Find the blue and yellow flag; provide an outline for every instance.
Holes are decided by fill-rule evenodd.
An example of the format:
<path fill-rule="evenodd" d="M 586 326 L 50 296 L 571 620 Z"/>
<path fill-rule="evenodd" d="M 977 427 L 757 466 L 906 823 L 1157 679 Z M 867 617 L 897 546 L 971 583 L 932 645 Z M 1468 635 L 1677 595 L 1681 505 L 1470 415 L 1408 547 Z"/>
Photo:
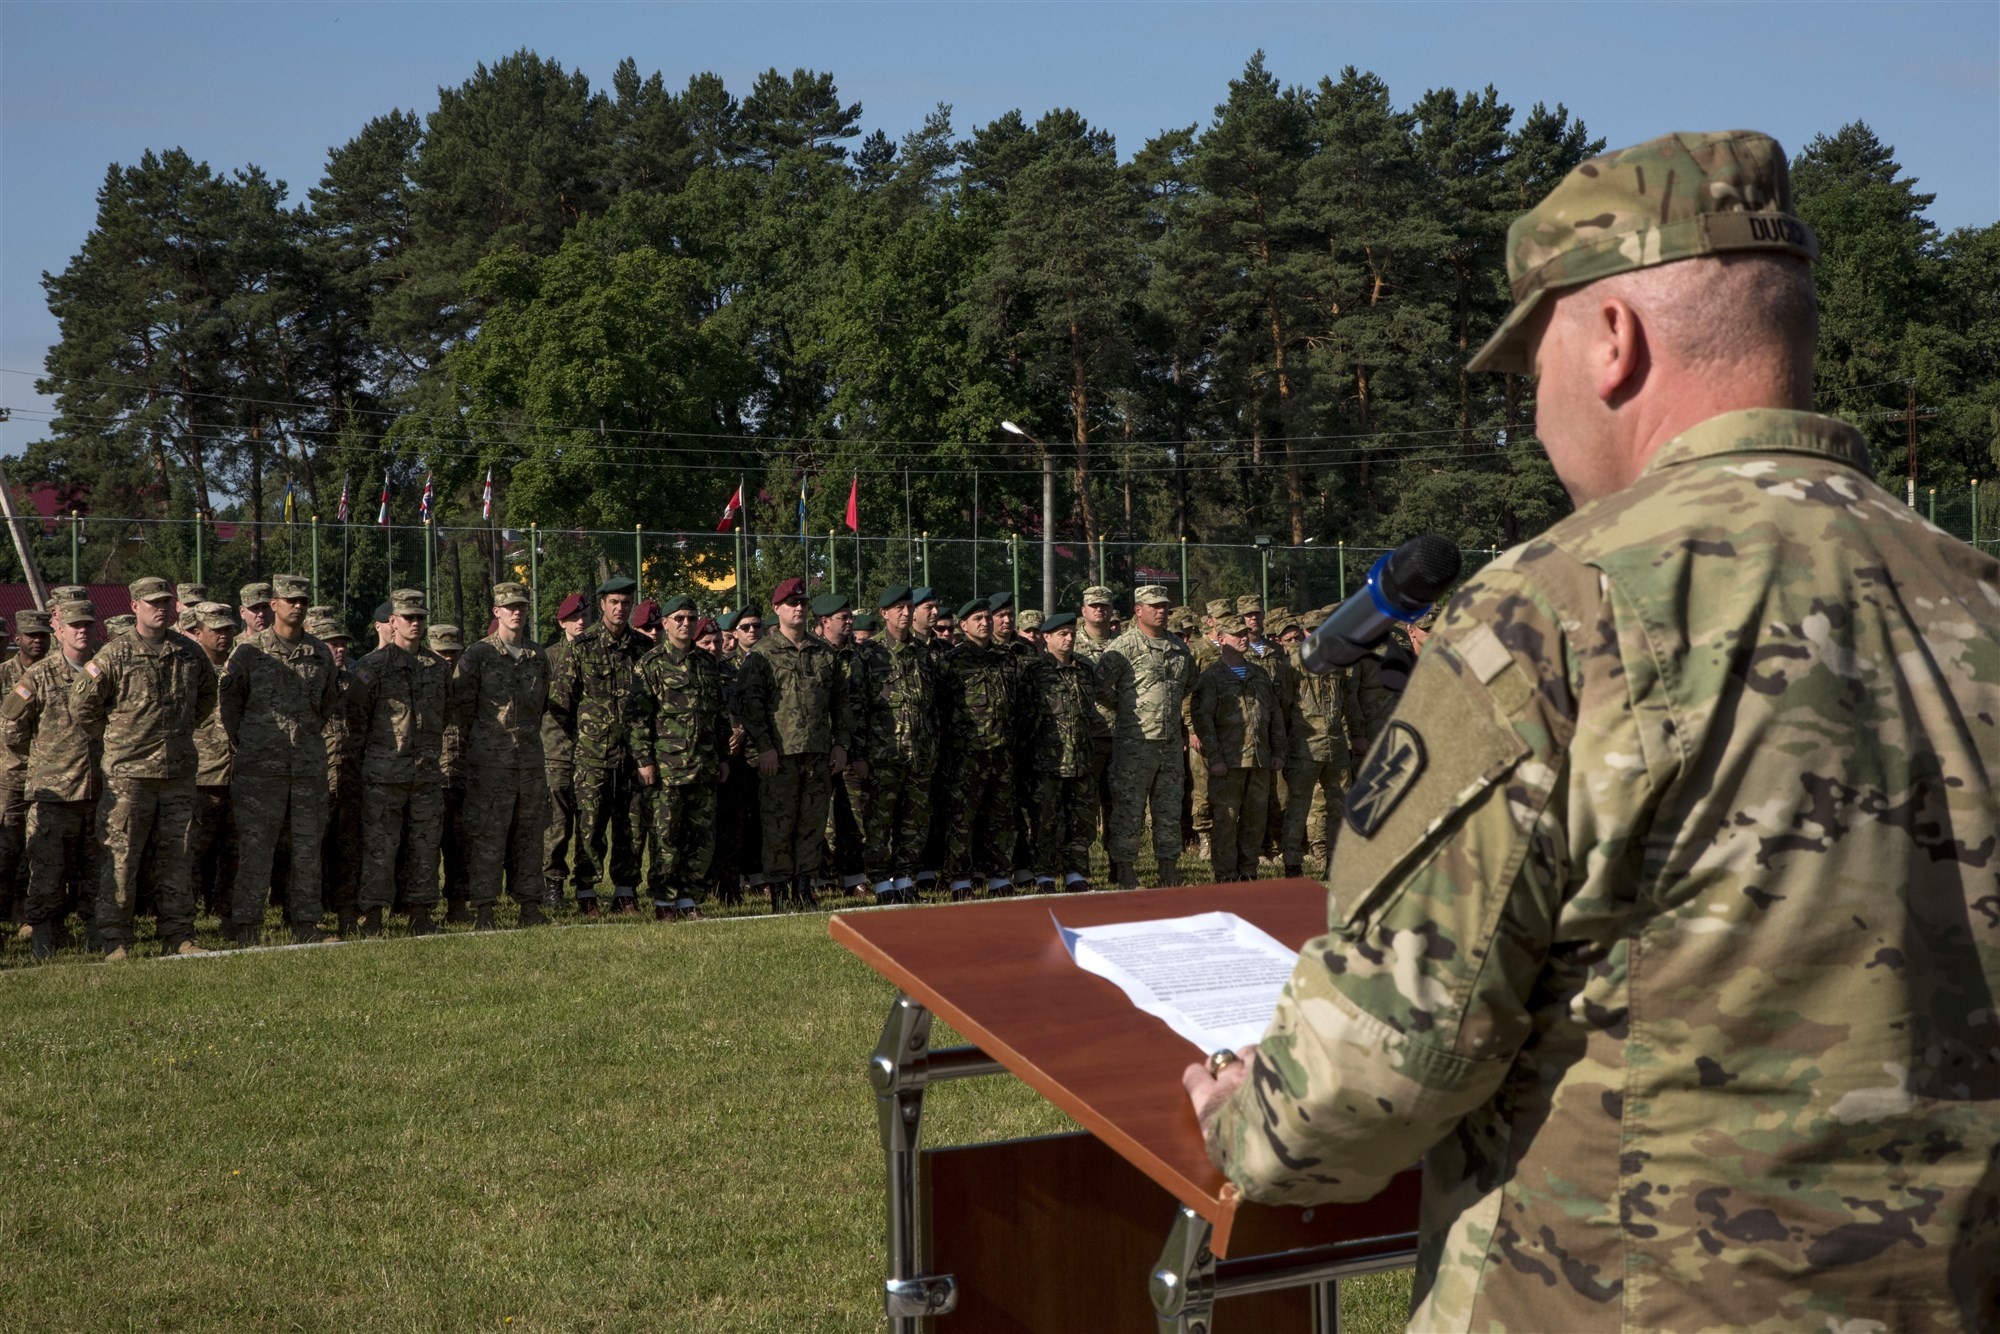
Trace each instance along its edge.
<path fill-rule="evenodd" d="M 296 484 L 289 480 L 283 496 L 283 521 L 288 524 L 295 522 L 296 514 Z"/>

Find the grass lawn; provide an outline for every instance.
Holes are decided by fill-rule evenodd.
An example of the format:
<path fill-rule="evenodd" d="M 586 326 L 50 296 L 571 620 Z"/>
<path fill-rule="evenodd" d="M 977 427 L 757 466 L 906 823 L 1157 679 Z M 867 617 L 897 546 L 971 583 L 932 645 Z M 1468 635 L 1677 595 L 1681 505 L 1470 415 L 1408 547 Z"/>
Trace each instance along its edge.
<path fill-rule="evenodd" d="M 59 963 L 0 976 L 0 1330 L 562 1330 L 869 1331 L 881 1328 L 881 1163 L 871 1094 L 861 1073 L 893 993 L 827 936 L 824 915 L 678 925 L 632 920 L 587 927 L 373 942 L 111 966 Z M 1066 1119 L 1013 1079 L 954 1081 L 927 1100 L 926 1142 L 938 1145 L 1068 1130 Z M 1349 1330 L 1401 1329 L 1408 1275 L 1395 1273 L 1345 1284 Z"/>

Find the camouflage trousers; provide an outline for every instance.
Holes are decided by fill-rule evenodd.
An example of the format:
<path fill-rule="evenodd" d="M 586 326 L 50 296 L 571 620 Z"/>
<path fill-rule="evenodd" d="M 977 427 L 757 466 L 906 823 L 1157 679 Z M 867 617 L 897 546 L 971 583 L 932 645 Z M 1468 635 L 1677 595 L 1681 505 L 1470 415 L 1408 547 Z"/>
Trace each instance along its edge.
<path fill-rule="evenodd" d="M 328 821 L 322 840 L 322 894 L 327 907 L 340 914 L 355 911 L 364 857 L 363 818 L 363 784 L 356 765 L 329 771 Z"/>
<path fill-rule="evenodd" d="M 1271 769 L 1240 767 L 1210 776 L 1208 785 L 1211 817 L 1210 840 L 1211 877 L 1218 882 L 1255 879 L 1259 868 L 1259 856 L 1266 828 L 1269 798 L 1275 774 Z"/>
<path fill-rule="evenodd" d="M 1046 772 L 1037 776 L 1037 840 L 1032 867 L 1039 874 L 1060 876 L 1071 871 L 1087 877 L 1090 870 L 1090 848 L 1096 833 L 1096 778 L 1088 773 L 1070 778 Z"/>
<path fill-rule="evenodd" d="M 574 848 L 576 863 L 576 895 L 579 900 L 595 899 L 607 871 L 615 891 L 634 893 L 640 882 L 641 862 L 645 847 L 645 815 L 633 766 L 623 762 L 613 767 L 577 766 L 575 772 L 577 827 Z"/>
<path fill-rule="evenodd" d="M 1014 815 L 1014 858 L 1016 871 L 1029 871 L 1028 864 L 1040 846 L 1039 826 L 1040 820 L 1040 776 L 1034 755 L 1034 748 L 1032 744 L 1016 748 L 1011 758 L 1014 776 L 1014 789 L 1010 799 Z"/>
<path fill-rule="evenodd" d="M 522 906 L 540 901 L 544 885 L 541 870 L 549 805 L 544 768 L 535 766 L 517 769 L 474 769 L 467 778 L 465 803 L 459 815 L 469 862 L 470 903 L 477 908 L 496 903 L 504 881 L 508 894 Z"/>
<path fill-rule="evenodd" d="M 71 908 L 72 886 L 97 886 L 100 842 L 96 830 L 98 799 L 79 801 L 31 801 L 27 823 L 25 854 L 30 869 L 26 921 L 34 925 L 62 922 Z M 79 890 L 74 907 L 88 914 L 94 905 Z"/>
<path fill-rule="evenodd" d="M 150 870 L 151 888 L 157 904 L 159 938 L 169 949 L 194 935 L 194 906 L 188 857 L 188 836 L 195 809 L 195 785 L 192 774 L 184 779 L 108 778 L 98 805 L 96 832 L 108 865 L 97 881 L 96 921 L 100 937 L 107 947 L 133 943 L 135 915 L 142 881 Z"/>
<path fill-rule="evenodd" d="M 196 787 L 195 814 L 189 830 L 189 855 L 192 888 L 198 909 L 204 907 L 223 921 L 228 921 L 237 861 L 235 827 L 231 790 L 226 784 Z"/>
<path fill-rule="evenodd" d="M 466 788 L 463 778 L 447 778 L 443 791 L 443 819 L 439 837 L 439 849 L 442 872 L 442 895 L 450 904 L 461 905 L 470 900 L 470 869 L 462 817 L 465 806 Z"/>
<path fill-rule="evenodd" d="M 0 784 L 0 920 L 18 920 L 25 909 L 25 877 L 23 873 L 28 807 L 22 784 L 16 783 Z"/>
<path fill-rule="evenodd" d="M 716 839 L 717 784 L 705 780 L 683 784 L 656 783 L 641 792 L 650 809 L 651 859 L 647 891 L 656 905 L 670 905 L 680 899 L 699 899 L 710 875 Z"/>
<path fill-rule="evenodd" d="M 955 752 L 939 792 L 949 818 L 945 868 L 954 876 L 1011 874 L 1014 867 L 1014 788 L 1010 750 L 1004 745 L 985 750 Z"/>
<path fill-rule="evenodd" d="M 238 837 L 238 868 L 230 920 L 238 926 L 262 925 L 273 880 L 273 863 L 282 841 L 290 840 L 285 870 L 285 902 L 287 919 L 298 925 L 316 925 L 322 914 L 320 862 L 329 793 L 324 770 L 316 774 L 296 777 L 281 775 L 235 775 L 231 785 Z"/>
<path fill-rule="evenodd" d="M 1281 850 L 1285 865 L 1305 867 L 1305 853 L 1310 849 L 1312 874 L 1323 877 L 1326 873 L 1334 833 L 1343 813 L 1343 790 L 1348 763 L 1343 759 L 1317 760 L 1293 758 L 1285 768 L 1286 801 Z"/>
<path fill-rule="evenodd" d="M 1096 822 L 1099 839 L 1108 843 L 1109 823 L 1112 804 L 1109 782 L 1110 762 L 1113 751 L 1113 739 L 1109 736 L 1095 737 L 1091 738 L 1091 760 Z"/>
<path fill-rule="evenodd" d="M 445 790 L 440 783 L 371 783 L 366 786 L 362 809 L 363 851 L 358 907 L 364 914 L 398 907 L 398 886 L 403 907 L 432 907 L 440 900 L 439 859 L 446 800 Z"/>
<path fill-rule="evenodd" d="M 834 875 L 845 876 L 863 873 L 865 864 L 865 838 L 860 810 L 866 799 L 857 799 L 856 790 L 863 784 L 846 769 L 832 785 L 830 811 L 827 828 L 828 845 L 831 850 L 830 869 Z"/>
<path fill-rule="evenodd" d="M 542 875 L 546 886 L 559 896 L 565 893 L 572 878 L 572 849 L 577 821 L 573 767 L 565 764 L 545 766 L 547 804 L 542 849 Z"/>
<path fill-rule="evenodd" d="M 787 885 L 795 876 L 816 874 L 820 869 L 823 838 L 832 786 L 829 755 L 823 752 L 781 756 L 777 774 L 767 777 L 760 775 L 758 785 L 763 834 L 764 871 L 773 885 Z"/>
<path fill-rule="evenodd" d="M 1119 739 L 1115 744 L 1108 781 L 1113 795 L 1113 812 L 1105 849 L 1112 862 L 1129 863 L 1135 861 L 1149 810 L 1151 815 L 1153 851 L 1161 862 L 1178 860 L 1182 850 L 1181 814 L 1186 765 L 1184 745 L 1179 739 L 1161 741 Z"/>
<path fill-rule="evenodd" d="M 712 876 L 727 889 L 733 889 L 737 876 L 756 877 L 762 872 L 762 819 L 758 793 L 758 779 L 752 758 L 734 755 L 730 758 L 728 779 L 721 789 L 718 800 L 717 836 Z"/>
<path fill-rule="evenodd" d="M 1187 751 L 1187 788 L 1183 802 L 1186 819 L 1185 828 L 1197 842 L 1212 831 L 1213 819 L 1210 791 L 1210 779 L 1205 758 L 1190 746 Z"/>
<path fill-rule="evenodd" d="M 934 764 L 914 764 L 900 755 L 871 762 L 867 781 L 857 780 L 850 788 L 865 837 L 865 868 L 871 883 L 913 876 L 919 870 L 931 822 L 931 787 L 936 770 Z"/>

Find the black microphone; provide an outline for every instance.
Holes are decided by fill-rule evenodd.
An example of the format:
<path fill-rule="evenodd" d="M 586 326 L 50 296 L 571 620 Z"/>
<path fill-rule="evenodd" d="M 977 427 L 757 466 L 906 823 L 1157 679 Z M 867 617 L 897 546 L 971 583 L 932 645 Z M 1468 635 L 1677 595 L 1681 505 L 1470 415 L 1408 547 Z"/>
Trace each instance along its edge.
<path fill-rule="evenodd" d="M 1306 669 L 1316 674 L 1354 663 L 1383 641 L 1396 624 L 1410 624 L 1420 619 L 1457 578 L 1463 561 L 1457 544 L 1437 533 L 1425 533 L 1409 540 L 1374 562 L 1361 588 L 1341 603 L 1313 633 L 1300 655 Z"/>

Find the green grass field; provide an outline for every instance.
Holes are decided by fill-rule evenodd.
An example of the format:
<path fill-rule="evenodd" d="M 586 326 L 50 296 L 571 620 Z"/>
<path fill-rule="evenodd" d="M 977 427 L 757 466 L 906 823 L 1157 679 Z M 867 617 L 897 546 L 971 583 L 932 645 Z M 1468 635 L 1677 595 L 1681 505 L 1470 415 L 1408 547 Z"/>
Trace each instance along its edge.
<path fill-rule="evenodd" d="M 0 976 L 0 1330 L 571 1330 L 866 1331 L 880 1328 L 882 1164 L 863 1070 L 892 994 L 886 984 L 827 938 L 824 914 L 691 924 L 618 923 L 101 965 L 60 961 Z M 997 1077 L 943 1085 L 927 1101 L 926 1142 L 951 1144 L 1070 1129 L 1064 1117 L 1018 1082 Z M 1397 1273 L 1346 1284 L 1348 1329 L 1400 1329 L 1408 1277 Z"/>

